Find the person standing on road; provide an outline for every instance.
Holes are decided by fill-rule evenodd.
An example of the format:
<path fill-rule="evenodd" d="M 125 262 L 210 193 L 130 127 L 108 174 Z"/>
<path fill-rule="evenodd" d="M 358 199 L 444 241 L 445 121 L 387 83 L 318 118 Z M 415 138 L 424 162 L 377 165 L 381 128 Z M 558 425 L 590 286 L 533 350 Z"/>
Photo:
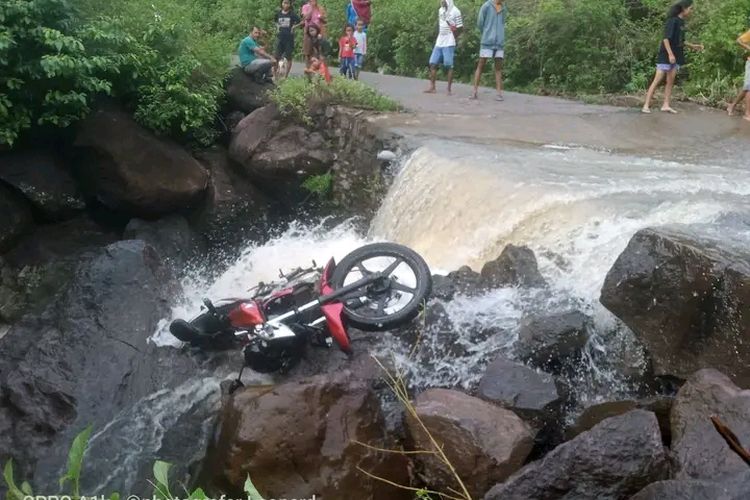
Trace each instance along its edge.
<path fill-rule="evenodd" d="M 441 4 L 438 14 L 438 25 L 439 29 L 438 36 L 429 61 L 430 69 L 430 86 L 424 93 L 436 93 L 436 84 L 437 70 L 438 66 L 442 64 L 447 73 L 447 91 L 448 95 L 452 95 L 453 68 L 457 39 L 463 28 L 463 22 L 461 12 L 454 4 L 454 0 L 441 0 Z"/>
<path fill-rule="evenodd" d="M 339 52 L 340 74 L 349 79 L 355 79 L 355 49 L 357 42 L 354 36 L 354 28 L 350 25 L 346 25 L 344 34 L 339 40 Z"/>
<path fill-rule="evenodd" d="M 507 11 L 504 0 L 487 0 L 479 10 L 477 25 L 481 35 L 479 58 L 474 78 L 474 86 L 472 99 L 478 99 L 478 89 L 483 70 L 488 59 L 492 59 L 494 63 L 496 89 L 497 93 L 496 100 L 504 101 L 503 92 L 502 69 L 504 58 L 505 26 Z"/>
<path fill-rule="evenodd" d="M 277 13 L 276 18 L 276 22 L 278 30 L 275 58 L 280 61 L 286 61 L 283 75 L 277 73 L 277 78 L 283 76 L 285 79 L 290 73 L 294 55 L 295 41 L 293 29 L 301 23 L 301 20 L 292 8 L 291 0 L 281 0 L 281 8 Z"/>
<path fill-rule="evenodd" d="M 356 28 L 354 35 L 357 43 L 355 49 L 355 72 L 354 76 L 358 81 L 360 71 L 362 70 L 367 52 L 367 34 L 364 30 L 364 23 L 361 19 L 357 21 Z"/>
<path fill-rule="evenodd" d="M 746 51 L 745 72 L 743 89 L 739 94 L 733 103 L 729 105 L 728 110 L 729 116 L 733 116 L 736 107 L 744 98 L 745 104 L 745 112 L 743 118 L 748 121 L 750 121 L 750 30 L 748 30 L 737 39 L 737 43 Z"/>
<path fill-rule="evenodd" d="M 687 47 L 701 52 L 704 46 L 685 42 L 685 19 L 692 14 L 693 6 L 693 0 L 681 0 L 670 8 L 665 26 L 664 37 L 659 48 L 655 77 L 647 93 L 644 105 L 642 109 L 642 113 L 651 113 L 650 106 L 654 93 L 666 75 L 666 83 L 663 104 L 660 111 L 676 114 L 676 110 L 671 107 L 671 96 L 677 72 L 686 62 L 684 49 Z"/>

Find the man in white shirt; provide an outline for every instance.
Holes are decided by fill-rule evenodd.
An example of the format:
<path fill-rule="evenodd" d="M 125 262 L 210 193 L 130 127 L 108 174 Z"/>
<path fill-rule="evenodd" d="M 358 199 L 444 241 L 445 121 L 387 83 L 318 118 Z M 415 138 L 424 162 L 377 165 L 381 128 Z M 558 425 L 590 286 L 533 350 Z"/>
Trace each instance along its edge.
<path fill-rule="evenodd" d="M 439 10 L 439 33 L 429 62 L 430 68 L 430 86 L 424 93 L 436 93 L 436 87 L 435 85 L 438 65 L 442 65 L 447 72 L 448 87 L 447 85 L 448 96 L 452 94 L 453 67 L 455 51 L 457 39 L 463 27 L 463 22 L 461 13 L 459 9 L 455 7 L 453 0 L 441 0 L 441 6 Z"/>

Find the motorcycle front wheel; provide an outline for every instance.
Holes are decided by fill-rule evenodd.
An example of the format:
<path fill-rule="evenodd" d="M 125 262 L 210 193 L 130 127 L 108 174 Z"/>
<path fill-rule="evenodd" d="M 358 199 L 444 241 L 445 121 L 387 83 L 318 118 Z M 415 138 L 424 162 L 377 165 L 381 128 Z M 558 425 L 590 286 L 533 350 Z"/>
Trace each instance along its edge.
<path fill-rule="evenodd" d="M 335 290 L 377 273 L 382 275 L 374 282 L 348 294 L 342 301 L 344 305 L 344 314 L 351 326 L 368 331 L 381 331 L 395 328 L 411 321 L 418 315 L 424 302 L 431 292 L 432 282 L 430 269 L 420 255 L 405 246 L 392 243 L 375 243 L 361 247 L 344 257 L 336 267 L 331 278 L 331 285 Z"/>

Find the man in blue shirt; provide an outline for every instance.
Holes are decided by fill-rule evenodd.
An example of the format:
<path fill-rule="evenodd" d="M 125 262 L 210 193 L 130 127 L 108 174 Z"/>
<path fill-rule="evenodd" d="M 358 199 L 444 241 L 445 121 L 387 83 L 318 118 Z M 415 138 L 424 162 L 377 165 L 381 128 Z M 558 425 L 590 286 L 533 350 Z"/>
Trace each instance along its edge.
<path fill-rule="evenodd" d="M 495 100 L 502 101 L 503 96 L 502 66 L 504 57 L 505 25 L 507 10 L 504 0 L 487 0 L 479 10 L 477 25 L 481 35 L 479 59 L 474 78 L 474 87 L 472 99 L 477 99 L 479 82 L 487 59 L 494 59 L 494 64 L 497 95 Z"/>
<path fill-rule="evenodd" d="M 265 51 L 258 43 L 261 35 L 261 31 L 258 27 L 253 27 L 251 34 L 242 40 L 239 46 L 238 51 L 240 61 L 240 65 L 245 73 L 253 77 L 257 82 L 262 83 L 272 80 L 272 72 L 273 68 L 276 63 L 276 59 Z"/>

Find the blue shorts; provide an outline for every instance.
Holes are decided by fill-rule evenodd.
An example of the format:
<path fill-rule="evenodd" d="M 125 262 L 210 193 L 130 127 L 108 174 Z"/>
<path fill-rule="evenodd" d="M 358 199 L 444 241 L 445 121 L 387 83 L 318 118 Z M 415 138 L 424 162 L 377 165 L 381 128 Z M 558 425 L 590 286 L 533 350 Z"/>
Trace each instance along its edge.
<path fill-rule="evenodd" d="M 677 64 L 662 64 L 660 63 L 656 65 L 657 70 L 668 72 L 672 71 L 673 69 L 679 71 L 681 65 Z"/>
<path fill-rule="evenodd" d="M 432 67 L 441 64 L 442 64 L 444 68 L 451 69 L 454 63 L 455 46 L 445 47 L 439 47 L 435 46 L 430 58 L 429 63 Z"/>
<path fill-rule="evenodd" d="M 365 54 L 355 54 L 355 66 L 358 70 L 359 69 L 363 68 L 365 58 Z"/>

